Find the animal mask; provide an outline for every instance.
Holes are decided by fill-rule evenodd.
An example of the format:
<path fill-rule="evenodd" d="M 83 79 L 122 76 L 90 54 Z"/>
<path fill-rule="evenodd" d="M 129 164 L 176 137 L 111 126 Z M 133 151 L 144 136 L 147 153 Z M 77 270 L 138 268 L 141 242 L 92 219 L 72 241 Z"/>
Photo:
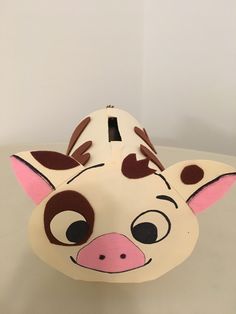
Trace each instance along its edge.
<path fill-rule="evenodd" d="M 196 215 L 218 201 L 233 184 L 236 180 L 236 170 L 225 164 L 208 160 L 186 160 L 165 169 L 157 157 L 156 151 L 146 132 L 133 117 L 126 112 L 109 106 L 105 109 L 94 112 L 80 122 L 71 137 L 66 154 L 50 151 L 26 151 L 11 156 L 11 163 L 17 178 L 36 206 L 32 213 L 29 225 L 29 235 L 33 250 L 42 260 L 71 278 L 89 281 L 120 282 L 142 282 L 157 278 L 183 262 L 192 252 L 198 237 L 198 224 Z"/>

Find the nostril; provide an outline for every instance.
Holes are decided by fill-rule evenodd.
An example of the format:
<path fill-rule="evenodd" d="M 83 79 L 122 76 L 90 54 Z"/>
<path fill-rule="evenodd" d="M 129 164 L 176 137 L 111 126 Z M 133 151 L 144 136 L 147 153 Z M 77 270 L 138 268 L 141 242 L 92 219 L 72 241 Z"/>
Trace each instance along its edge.
<path fill-rule="evenodd" d="M 134 269 L 144 266 L 145 262 L 145 256 L 143 252 L 130 240 L 125 236 L 121 234 L 115 233 L 108 233 L 110 234 L 105 234 L 98 237 L 93 240 L 88 244 L 78 251 L 76 257 L 76 261 L 79 266 L 94 270 L 103 272 L 108 273 L 118 273 L 123 272 Z"/>

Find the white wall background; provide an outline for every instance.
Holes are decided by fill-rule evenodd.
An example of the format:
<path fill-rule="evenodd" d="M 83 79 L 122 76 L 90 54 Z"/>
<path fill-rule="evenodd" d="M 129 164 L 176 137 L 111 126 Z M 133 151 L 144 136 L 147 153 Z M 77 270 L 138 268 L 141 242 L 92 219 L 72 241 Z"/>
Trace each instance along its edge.
<path fill-rule="evenodd" d="M 0 0 L 0 144 L 66 141 L 79 120 L 89 112 L 111 103 L 129 111 L 143 123 L 157 144 L 187 147 L 236 155 L 236 0 L 168 0 L 164 1 L 150 0 L 49 0 L 11 0 Z"/>
<path fill-rule="evenodd" d="M 144 35 L 144 64 L 143 97 L 142 116 L 144 124 L 149 125 L 150 133 L 155 137 L 155 142 L 165 145 L 171 145 L 188 147 L 233 154 L 236 155 L 236 0 L 230 0 L 168 0 L 162 1 L 150 0 L 145 2 Z"/>

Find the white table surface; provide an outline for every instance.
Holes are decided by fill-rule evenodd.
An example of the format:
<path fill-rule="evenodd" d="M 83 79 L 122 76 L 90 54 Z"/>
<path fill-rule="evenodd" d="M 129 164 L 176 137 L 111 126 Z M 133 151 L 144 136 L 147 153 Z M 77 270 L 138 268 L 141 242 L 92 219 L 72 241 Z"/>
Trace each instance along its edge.
<path fill-rule="evenodd" d="M 23 193 L 10 169 L 8 156 L 19 151 L 34 149 L 46 149 L 64 152 L 66 144 L 54 144 L 50 145 L 22 145 L 0 148 L 1 189 L 0 202 L 1 215 L 0 224 L 0 314 L 78 314 L 121 314 L 147 314 L 151 313 L 168 314 L 236 314 L 236 184 L 231 190 L 226 197 L 203 213 L 198 215 L 200 227 L 200 237 L 196 247 L 189 259 L 173 270 L 156 280 L 140 284 L 112 284 L 75 281 L 53 269 L 42 262 L 31 251 L 27 237 L 27 223 L 34 205 Z M 236 167 L 236 157 L 196 151 L 164 147 L 158 147 L 158 154 L 166 167 L 180 160 L 193 159 L 211 159 L 224 162 Z"/>

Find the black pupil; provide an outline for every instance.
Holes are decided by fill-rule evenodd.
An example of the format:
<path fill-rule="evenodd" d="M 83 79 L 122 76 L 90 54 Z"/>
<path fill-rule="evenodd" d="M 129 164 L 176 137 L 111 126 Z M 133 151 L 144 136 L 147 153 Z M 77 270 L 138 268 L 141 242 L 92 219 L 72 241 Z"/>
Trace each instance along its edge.
<path fill-rule="evenodd" d="M 158 236 L 158 232 L 157 227 L 153 224 L 148 222 L 145 222 L 138 224 L 132 228 L 132 233 L 135 239 L 140 242 L 147 244 L 150 244 L 156 242 Z"/>
<path fill-rule="evenodd" d="M 79 243 L 85 239 L 87 235 L 89 230 L 89 226 L 87 222 L 82 220 L 78 220 L 80 221 L 73 222 L 68 228 L 66 232 L 66 236 L 69 241 L 75 243 Z"/>

